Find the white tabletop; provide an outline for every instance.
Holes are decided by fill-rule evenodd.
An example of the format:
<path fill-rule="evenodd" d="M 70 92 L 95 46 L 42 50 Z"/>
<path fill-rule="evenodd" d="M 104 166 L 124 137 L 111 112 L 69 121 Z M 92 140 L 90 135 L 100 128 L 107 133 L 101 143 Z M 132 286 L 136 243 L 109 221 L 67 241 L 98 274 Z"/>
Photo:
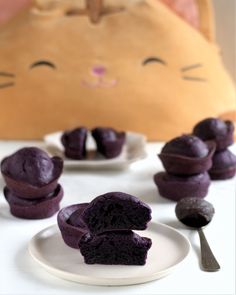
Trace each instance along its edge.
<path fill-rule="evenodd" d="M 111 191 L 121 191 L 135 195 L 150 205 L 153 212 L 153 220 L 167 224 L 177 229 L 188 237 L 193 247 L 187 259 L 171 275 L 156 281 L 139 285 L 120 287 L 108 287 L 88 286 L 62 280 L 48 273 L 29 256 L 27 245 L 32 236 L 46 227 L 56 223 L 56 216 L 45 220 L 34 221 L 17 219 L 10 215 L 8 206 L 2 194 L 2 189 L 4 185 L 2 178 L 0 180 L 1 189 L 0 204 L 0 232 L 1 236 L 0 243 L 0 294 L 25 294 L 56 295 L 83 294 L 192 294 L 235 294 L 235 178 L 231 180 L 212 182 L 207 199 L 214 205 L 216 213 L 210 225 L 204 230 L 210 245 L 221 266 L 221 271 L 214 273 L 203 272 L 199 266 L 199 242 L 197 233 L 184 228 L 177 220 L 174 212 L 175 204 L 159 196 L 153 181 L 153 175 L 162 169 L 161 163 L 156 156 L 162 145 L 153 142 L 147 145 L 148 158 L 132 165 L 127 171 L 74 171 L 65 170 L 60 180 L 65 192 L 61 207 L 76 203 L 87 202 L 99 195 Z M 42 142 L 22 142 L 0 141 L 0 159 L 21 147 L 36 145 L 42 147 Z M 231 148 L 236 153 L 236 145 Z"/>

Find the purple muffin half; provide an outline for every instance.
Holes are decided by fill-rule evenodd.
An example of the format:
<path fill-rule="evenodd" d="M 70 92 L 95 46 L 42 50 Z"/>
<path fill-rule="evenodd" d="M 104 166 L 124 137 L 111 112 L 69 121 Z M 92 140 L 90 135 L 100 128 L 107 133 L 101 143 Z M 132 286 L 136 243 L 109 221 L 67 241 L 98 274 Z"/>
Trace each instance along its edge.
<path fill-rule="evenodd" d="M 196 174 L 203 173 L 211 168 L 212 164 L 212 157 L 215 151 L 215 142 L 208 142 L 204 143 L 202 140 L 195 136 L 189 135 L 183 135 L 172 140 L 166 143 L 161 152 L 158 156 L 167 172 L 177 175 L 192 175 Z"/>
<path fill-rule="evenodd" d="M 183 177 L 169 174 L 165 172 L 161 172 L 154 175 L 154 181 L 157 186 L 159 192 L 161 196 L 174 201 L 178 201 L 184 198 L 194 197 L 199 198 L 203 198 L 207 195 L 210 184 L 210 178 L 207 172 L 191 176 L 187 176 Z"/>
<path fill-rule="evenodd" d="M 62 173 L 63 167 L 63 160 L 59 157 L 54 157 L 50 158 L 47 153 L 40 149 L 35 147 L 27 147 L 19 150 L 13 154 L 3 159 L 1 163 L 1 171 L 8 188 L 12 191 L 18 196 L 22 196 L 26 199 L 32 199 L 41 198 L 55 191 L 58 183 L 58 179 Z"/>
<path fill-rule="evenodd" d="M 89 204 L 87 203 L 83 203 L 81 204 L 71 205 L 60 210 L 57 216 L 57 220 L 59 228 L 61 232 L 62 237 L 64 241 L 69 247 L 77 249 L 79 248 L 79 242 L 83 235 L 87 234 L 88 230 L 85 226 L 81 226 L 77 223 L 78 224 L 73 224 L 73 218 L 71 221 L 70 217 L 74 214 L 72 213 L 76 212 L 78 217 L 81 216 L 82 213 Z"/>
<path fill-rule="evenodd" d="M 16 195 L 13 191 L 6 187 L 4 189 L 4 195 L 6 199 L 9 204 L 11 214 L 17 217 L 25 219 L 41 219 L 48 218 L 54 215 L 60 208 L 60 202 L 63 196 L 63 191 L 62 187 L 58 184 L 58 185 L 54 192 L 45 197 L 34 199 L 25 199 Z"/>
<path fill-rule="evenodd" d="M 131 195 L 125 193 L 119 192 L 112 192 L 96 197 L 87 207 L 81 215 L 81 218 L 88 228 L 92 234 L 98 234 L 106 231 L 123 230 L 143 230 L 147 228 L 147 224 L 151 219 L 151 208 L 146 204 L 137 198 Z"/>
<path fill-rule="evenodd" d="M 195 126 L 193 130 L 193 134 L 205 141 L 213 140 L 216 144 L 216 150 L 218 151 L 226 149 L 226 148 L 232 144 L 233 144 L 234 140 L 233 136 L 234 134 L 234 126 L 232 122 L 230 121 L 222 121 L 221 119 L 215 118 L 208 118 L 201 121 L 197 124 Z"/>
<path fill-rule="evenodd" d="M 215 153 L 212 159 L 213 163 L 212 167 L 209 171 L 209 172 L 211 179 L 216 180 L 221 180 L 233 178 L 236 173 L 236 157 L 230 150 L 226 149 L 227 150 L 220 151 Z"/>
<path fill-rule="evenodd" d="M 61 137 L 61 141 L 65 149 L 64 153 L 67 158 L 69 158 L 77 160 L 81 160 L 85 158 L 86 154 L 86 147 L 87 131 L 88 133 L 87 128 L 83 127 L 80 127 L 69 131 L 65 131 Z"/>
<path fill-rule="evenodd" d="M 108 232 L 93 236 L 89 234 L 84 235 L 80 240 L 80 249 L 81 253 L 84 257 L 85 263 L 90 264 L 122 265 L 145 265 L 147 257 L 147 253 L 151 246 L 152 242 L 149 238 L 141 237 L 137 234 L 131 231 L 114 231 L 112 232 Z"/>
<path fill-rule="evenodd" d="M 106 128 L 98 127 L 92 130 L 92 135 L 96 142 L 97 147 L 97 151 L 101 154 L 106 158 L 110 159 L 118 156 L 121 154 L 122 148 L 124 144 L 126 135 L 125 132 L 117 132 L 115 129 L 111 128 Z"/>

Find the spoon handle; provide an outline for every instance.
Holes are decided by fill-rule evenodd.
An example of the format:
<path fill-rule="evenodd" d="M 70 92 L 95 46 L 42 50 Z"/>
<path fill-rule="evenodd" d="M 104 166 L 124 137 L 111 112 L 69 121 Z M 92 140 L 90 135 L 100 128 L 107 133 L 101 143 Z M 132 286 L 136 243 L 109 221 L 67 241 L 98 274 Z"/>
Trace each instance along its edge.
<path fill-rule="evenodd" d="M 201 248 L 201 258 L 203 270 L 206 271 L 212 272 L 217 271 L 220 269 L 220 266 L 212 252 L 206 238 L 202 229 L 203 228 L 199 228 L 198 231 L 199 236 L 200 240 Z"/>

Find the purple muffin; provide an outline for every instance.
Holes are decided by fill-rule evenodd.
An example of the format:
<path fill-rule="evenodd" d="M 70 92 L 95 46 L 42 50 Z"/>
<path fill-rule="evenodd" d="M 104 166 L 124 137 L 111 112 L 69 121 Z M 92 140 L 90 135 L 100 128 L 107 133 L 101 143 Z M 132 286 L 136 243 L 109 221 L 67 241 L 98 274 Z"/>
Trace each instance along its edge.
<path fill-rule="evenodd" d="M 215 118 L 208 118 L 201 121 L 197 124 L 195 126 L 193 130 L 193 134 L 205 141 L 213 140 L 216 144 L 216 151 L 224 150 L 225 149 L 234 142 L 233 136 L 234 132 L 234 126 L 232 122 L 230 121 L 223 121 L 219 119 Z"/>
<path fill-rule="evenodd" d="M 183 135 L 173 139 L 165 144 L 159 155 L 158 155 L 163 165 L 167 172 L 177 175 L 190 175 L 202 173 L 210 169 L 212 165 L 212 156 L 215 150 L 215 144 L 212 142 L 208 142 L 204 143 L 202 140 L 195 136 L 189 135 Z"/>
<path fill-rule="evenodd" d="M 63 168 L 63 163 L 62 159 L 58 157 L 54 157 L 50 158 L 47 153 L 40 149 L 35 147 L 29 147 L 27 148 L 23 148 L 19 150 L 13 154 L 3 159 L 1 163 L 1 171 L 8 188 L 12 191 L 18 196 L 22 196 L 26 199 L 32 199 L 41 198 L 55 191 L 57 186 L 58 180 L 62 172 Z"/>
<path fill-rule="evenodd" d="M 151 240 L 149 238 L 141 237 L 135 233 L 131 231 L 112 231 L 93 236 L 89 234 L 84 235 L 80 240 L 80 249 L 81 253 L 84 257 L 85 263 L 90 264 L 122 265 L 145 265 L 147 257 L 147 253 L 150 248 L 152 244 Z"/>
<path fill-rule="evenodd" d="M 149 206 L 137 198 L 131 195 L 125 193 L 119 192 L 111 192 L 106 194 L 96 197 L 88 206 L 80 216 L 79 216 L 87 226 L 89 230 L 92 234 L 98 234 L 106 231 L 123 230 L 143 230 L 147 228 L 147 224 L 151 219 L 151 210 Z"/>
<path fill-rule="evenodd" d="M 110 159 L 116 157 L 120 155 L 125 141 L 125 132 L 117 132 L 115 129 L 111 128 L 106 128 L 98 127 L 92 130 L 92 135 L 96 142 L 97 147 L 97 151 L 101 154 L 106 158 Z"/>
<path fill-rule="evenodd" d="M 233 178 L 236 173 L 236 157 L 232 152 L 227 149 L 226 150 L 220 151 L 215 153 L 212 159 L 213 163 L 212 167 L 209 171 L 209 172 L 211 179 L 216 180 L 221 180 Z"/>
<path fill-rule="evenodd" d="M 207 172 L 191 176 L 187 176 L 183 177 L 169 174 L 165 172 L 161 172 L 154 175 L 154 181 L 158 188 L 158 190 L 161 196 L 174 201 L 179 201 L 180 199 L 192 197 L 203 198 L 207 195 L 210 184 L 210 178 Z"/>
<path fill-rule="evenodd" d="M 208 224 L 212 219 L 215 212 L 214 208 L 211 203 L 207 202 L 206 200 L 200 199 L 193 197 L 189 198 L 187 198 L 180 200 L 177 204 L 175 209 L 176 217 L 183 223 L 189 226 L 195 227 L 197 228 Z"/>
<path fill-rule="evenodd" d="M 17 217 L 27 219 L 41 219 L 48 218 L 54 215 L 59 209 L 59 204 L 63 196 L 63 191 L 62 186 L 58 185 L 54 192 L 45 197 L 35 199 L 31 199 L 23 198 L 18 196 L 12 191 L 6 187 L 4 189 L 4 195 L 6 199 L 9 204 L 11 214 Z"/>
<path fill-rule="evenodd" d="M 84 127 L 80 127 L 78 128 L 64 132 L 61 138 L 61 141 L 65 149 L 64 153 L 67 158 L 69 158 L 77 160 L 81 160 L 85 158 L 86 156 L 86 149 L 87 129 Z"/>
<path fill-rule="evenodd" d="M 73 216 L 74 212 L 76 212 L 77 219 L 78 218 L 79 218 L 84 210 L 89 204 L 88 203 L 84 203 L 82 204 L 72 205 L 64 208 L 60 210 L 57 216 L 57 220 L 59 228 L 61 232 L 62 237 L 65 243 L 70 247 L 77 249 L 79 248 L 79 242 L 81 238 L 84 234 L 88 233 L 88 230 L 86 226 L 80 226 Z"/>

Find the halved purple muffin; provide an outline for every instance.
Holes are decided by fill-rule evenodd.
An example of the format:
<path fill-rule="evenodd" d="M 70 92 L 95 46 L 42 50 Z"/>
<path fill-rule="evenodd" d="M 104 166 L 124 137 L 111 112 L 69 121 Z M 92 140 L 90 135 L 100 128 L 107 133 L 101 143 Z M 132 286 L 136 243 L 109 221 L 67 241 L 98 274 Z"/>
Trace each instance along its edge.
<path fill-rule="evenodd" d="M 16 194 L 16 195 L 21 196 L 26 199 L 32 199 L 41 198 L 55 191 L 57 187 L 58 183 L 58 179 L 62 173 L 63 167 L 63 160 L 59 157 L 54 157 L 50 158 L 47 153 L 40 149 L 35 147 L 27 147 L 19 150 L 13 154 L 3 159 L 1 163 L 1 171 L 8 188 Z"/>
<path fill-rule="evenodd" d="M 61 138 L 61 141 L 65 149 L 64 152 L 66 157 L 69 158 L 77 160 L 81 160 L 85 158 L 86 154 L 86 148 L 87 132 L 88 132 L 87 128 L 83 127 L 80 127 L 75 129 L 67 131 L 64 132 Z"/>
<path fill-rule="evenodd" d="M 222 121 L 221 119 L 215 118 L 208 118 L 201 121 L 197 124 L 195 126 L 193 130 L 193 134 L 198 137 L 205 141 L 213 140 L 216 144 L 216 151 L 224 150 L 234 142 L 233 133 L 234 135 L 234 126 L 232 122 L 230 121 Z"/>
<path fill-rule="evenodd" d="M 10 212 L 16 217 L 27 219 L 41 219 L 48 218 L 54 215 L 59 209 L 59 205 L 61 200 L 63 196 L 63 191 L 62 187 L 58 184 L 54 192 L 44 197 L 35 199 L 28 199 L 23 197 L 25 196 L 20 196 L 20 197 L 7 187 L 4 188 L 4 195 L 10 207 Z"/>
<path fill-rule="evenodd" d="M 122 265 L 145 265 L 147 257 L 147 253 L 151 246 L 152 242 L 149 238 L 141 237 L 137 234 L 131 231 L 118 231 L 106 232 L 95 236 L 88 233 L 81 238 L 79 243 L 81 253 L 84 257 L 85 263 L 90 264 Z"/>
<path fill-rule="evenodd" d="M 92 130 L 92 135 L 96 142 L 97 147 L 97 151 L 101 154 L 106 158 L 110 159 L 116 157 L 120 155 L 125 141 L 125 136 L 126 138 L 125 132 L 119 132 L 112 128 L 108 128 L 98 127 Z"/>
<path fill-rule="evenodd" d="M 196 174 L 203 173 L 211 168 L 212 164 L 212 157 L 215 150 L 215 146 L 214 142 L 208 142 L 204 143 L 202 140 L 195 136 L 189 135 L 183 135 L 173 139 L 165 144 L 159 155 L 158 155 L 163 165 L 167 172 L 177 175 L 191 175 Z"/>
<path fill-rule="evenodd" d="M 81 218 L 87 226 L 89 230 L 92 234 L 98 234 L 106 231 L 123 230 L 143 230 L 147 228 L 147 224 L 151 219 L 151 210 L 149 206 L 137 198 L 131 195 L 125 193 L 119 192 L 111 192 L 100 196 L 96 197 L 87 207 L 81 215 Z"/>
<path fill-rule="evenodd" d="M 83 204 L 72 205 L 64 208 L 60 210 L 57 216 L 57 220 L 59 228 L 61 232 L 62 237 L 65 243 L 70 247 L 78 249 L 79 247 L 79 242 L 81 238 L 84 234 L 88 233 L 88 230 L 86 226 L 78 224 L 78 223 L 73 217 L 73 215 L 76 211 L 76 219 L 80 219 L 80 217 L 85 208 L 90 204 L 87 203 L 81 203 Z"/>
<path fill-rule="evenodd" d="M 177 204 L 175 209 L 176 217 L 183 223 L 189 226 L 190 225 L 193 227 L 201 227 L 203 224 L 206 225 L 211 221 L 215 212 L 214 208 L 211 203 L 210 203 L 205 200 L 196 198 L 197 197 L 190 197 L 192 198 L 187 198 L 180 200 Z"/>
<path fill-rule="evenodd" d="M 215 153 L 212 159 L 213 163 L 212 167 L 209 171 L 209 172 L 211 179 L 216 180 L 221 180 L 233 178 L 236 173 L 236 157 L 230 150 L 226 149 L 227 150 L 220 151 Z"/>
<path fill-rule="evenodd" d="M 210 184 L 210 178 L 207 172 L 195 175 L 182 177 L 176 175 L 172 175 L 165 172 L 161 172 L 154 175 L 154 181 L 158 188 L 158 190 L 161 196 L 169 199 L 175 201 L 179 201 L 180 199 L 192 197 L 203 198 L 207 195 Z"/>

